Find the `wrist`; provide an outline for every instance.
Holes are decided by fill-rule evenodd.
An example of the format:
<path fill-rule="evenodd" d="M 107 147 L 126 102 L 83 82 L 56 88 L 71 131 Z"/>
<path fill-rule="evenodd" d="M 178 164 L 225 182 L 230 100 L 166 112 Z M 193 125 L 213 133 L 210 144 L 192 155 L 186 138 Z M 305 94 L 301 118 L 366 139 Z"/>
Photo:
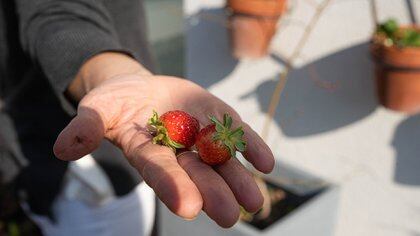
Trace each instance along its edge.
<path fill-rule="evenodd" d="M 153 74 L 135 60 L 126 54 L 115 52 L 103 52 L 91 58 L 83 64 L 75 78 L 69 86 L 67 91 L 72 99 L 79 101 L 85 95 L 105 81 L 120 75 L 128 74 L 149 75 Z"/>

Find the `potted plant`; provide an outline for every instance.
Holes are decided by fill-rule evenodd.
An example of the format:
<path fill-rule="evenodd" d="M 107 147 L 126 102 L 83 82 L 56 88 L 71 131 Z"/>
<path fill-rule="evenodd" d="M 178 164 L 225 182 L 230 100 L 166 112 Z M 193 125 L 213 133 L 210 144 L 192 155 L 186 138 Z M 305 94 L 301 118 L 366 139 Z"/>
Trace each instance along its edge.
<path fill-rule="evenodd" d="M 375 76 L 379 100 L 382 105 L 393 110 L 409 113 L 415 113 L 420 111 L 420 28 L 412 25 L 408 26 L 399 26 L 396 20 L 390 19 L 382 24 L 378 25 L 377 29 L 373 36 L 371 44 L 371 51 L 375 64 Z"/>
<path fill-rule="evenodd" d="M 231 13 L 229 20 L 230 22 L 230 32 L 233 56 L 237 58 L 258 58 L 266 55 L 272 38 L 276 31 L 278 21 L 281 15 L 285 12 L 287 0 L 227 0 L 227 7 Z"/>

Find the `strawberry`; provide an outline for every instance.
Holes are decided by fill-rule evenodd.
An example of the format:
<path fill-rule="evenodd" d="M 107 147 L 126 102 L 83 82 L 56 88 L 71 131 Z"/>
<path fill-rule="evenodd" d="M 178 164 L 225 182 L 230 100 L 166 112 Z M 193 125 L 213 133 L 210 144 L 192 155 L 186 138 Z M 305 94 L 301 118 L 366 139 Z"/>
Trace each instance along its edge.
<path fill-rule="evenodd" d="M 153 143 L 167 146 L 171 148 L 175 151 L 182 148 L 189 148 L 194 145 L 197 135 L 199 131 L 199 123 L 196 118 L 187 113 L 183 111 L 177 110 L 172 111 L 165 112 L 160 118 L 156 111 L 153 112 L 153 116 L 149 119 L 150 131 L 154 134 Z"/>
<path fill-rule="evenodd" d="M 213 123 L 200 130 L 198 134 L 197 139 L 195 144 L 199 155 L 202 161 L 212 166 L 222 164 L 231 158 L 236 156 L 236 151 L 244 152 L 246 148 L 246 143 L 243 139 L 244 132 L 241 126 L 231 131 L 232 119 L 228 114 L 225 114 L 223 120 L 223 124 L 218 120 L 214 117 L 210 117 L 210 119 Z"/>

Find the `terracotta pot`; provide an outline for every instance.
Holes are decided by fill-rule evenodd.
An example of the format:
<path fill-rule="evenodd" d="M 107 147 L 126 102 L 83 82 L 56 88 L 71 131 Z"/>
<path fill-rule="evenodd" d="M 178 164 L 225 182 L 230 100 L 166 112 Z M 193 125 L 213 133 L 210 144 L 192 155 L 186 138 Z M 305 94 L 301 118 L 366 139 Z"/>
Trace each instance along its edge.
<path fill-rule="evenodd" d="M 227 7 L 232 11 L 232 15 L 230 17 L 230 31 L 233 55 L 238 58 L 257 58 L 265 56 L 268 52 L 268 48 L 272 38 L 276 31 L 278 21 L 280 17 L 286 9 L 286 4 L 287 0 L 228 0 Z"/>
<path fill-rule="evenodd" d="M 415 113 L 420 111 L 420 48 L 410 47 L 405 48 L 387 47 L 379 44 L 371 43 L 371 52 L 375 61 L 375 77 L 377 88 L 377 93 L 381 104 L 386 107 L 393 110 L 409 113 Z"/>

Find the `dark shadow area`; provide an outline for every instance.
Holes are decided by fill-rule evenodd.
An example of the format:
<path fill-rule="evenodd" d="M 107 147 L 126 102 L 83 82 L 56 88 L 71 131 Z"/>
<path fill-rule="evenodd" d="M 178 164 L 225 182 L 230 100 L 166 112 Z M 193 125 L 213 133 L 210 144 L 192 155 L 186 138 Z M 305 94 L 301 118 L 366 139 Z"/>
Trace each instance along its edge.
<path fill-rule="evenodd" d="M 309 201 L 323 193 L 325 189 L 320 189 L 304 194 L 300 194 L 292 191 L 286 187 L 273 183 L 266 181 L 267 186 L 269 194 L 270 194 L 271 210 L 270 214 L 265 218 L 261 218 L 255 217 L 251 220 L 245 220 L 244 222 L 262 231 L 273 225 L 280 220 L 297 210 L 303 205 L 309 203 Z"/>
<path fill-rule="evenodd" d="M 373 70 L 369 56 L 368 43 L 364 43 L 346 49 L 327 56 L 300 68 L 294 69 L 289 73 L 287 83 L 282 95 L 280 103 L 275 116 L 275 120 L 287 136 L 296 137 L 312 135 L 333 130 L 353 123 L 364 118 L 373 112 L 377 106 L 375 94 L 374 83 L 372 77 Z M 254 92 L 243 96 L 243 98 L 256 94 L 262 111 L 266 113 L 269 102 L 272 93 L 278 80 L 279 74 L 272 80 L 261 83 Z"/>
<path fill-rule="evenodd" d="M 186 65 L 191 65 L 187 69 L 186 77 L 204 87 L 207 88 L 226 77 L 234 69 L 238 62 L 238 60 L 232 57 L 229 42 L 229 35 L 227 25 L 227 16 L 223 8 L 218 8 L 214 9 L 208 9 L 202 10 L 198 13 L 187 19 L 186 26 L 188 31 L 186 39 L 188 46 L 186 49 Z"/>
<path fill-rule="evenodd" d="M 412 116 L 405 120 L 400 124 L 398 126 L 395 132 L 394 138 L 392 142 L 392 146 L 394 147 L 396 154 L 396 159 L 394 179 L 398 183 L 410 185 L 420 185 L 420 114 L 418 115 Z"/>

